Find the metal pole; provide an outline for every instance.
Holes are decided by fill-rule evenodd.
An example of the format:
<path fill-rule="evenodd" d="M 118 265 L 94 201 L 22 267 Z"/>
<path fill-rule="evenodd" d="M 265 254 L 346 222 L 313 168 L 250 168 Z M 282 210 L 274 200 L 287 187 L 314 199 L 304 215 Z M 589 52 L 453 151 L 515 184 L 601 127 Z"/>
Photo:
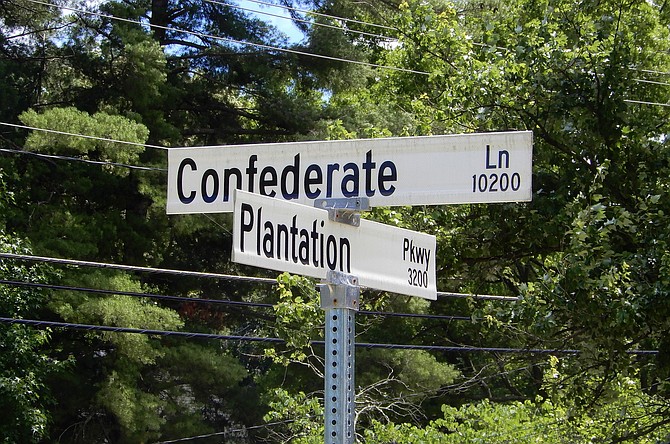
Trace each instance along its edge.
<path fill-rule="evenodd" d="M 325 425 L 324 444 L 353 444 L 355 440 L 355 386 L 354 382 L 355 368 L 355 313 L 359 310 L 360 286 L 356 276 L 330 270 L 320 288 L 321 306 L 325 313 L 325 350 L 324 391 Z M 314 207 L 328 209 L 330 220 L 354 226 L 360 226 L 360 211 L 369 209 L 369 200 L 365 198 L 317 199 Z"/>
<path fill-rule="evenodd" d="M 330 271 L 326 282 L 320 288 L 321 306 L 325 312 L 325 335 L 326 349 L 324 377 L 325 393 L 324 405 L 325 409 L 325 444 L 353 444 L 355 440 L 355 387 L 354 382 L 355 366 L 355 314 L 359 306 L 360 289 L 357 277 L 337 272 Z"/>

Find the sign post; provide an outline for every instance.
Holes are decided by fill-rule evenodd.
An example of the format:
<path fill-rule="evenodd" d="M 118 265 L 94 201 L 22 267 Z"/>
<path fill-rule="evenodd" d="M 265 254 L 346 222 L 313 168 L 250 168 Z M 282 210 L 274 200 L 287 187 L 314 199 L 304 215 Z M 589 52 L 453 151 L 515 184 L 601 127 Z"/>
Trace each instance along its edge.
<path fill-rule="evenodd" d="M 436 300 L 435 269 L 436 241 L 434 236 L 372 222 L 360 218 L 360 211 L 369 209 L 368 198 L 319 200 L 311 207 L 238 190 L 234 195 L 233 240 L 233 261 L 261 267 L 302 274 L 323 279 L 320 288 L 321 306 L 325 313 L 325 363 L 324 376 L 325 442 L 329 444 L 353 444 L 355 440 L 355 315 L 359 308 L 360 287 L 364 286 Z"/>
<path fill-rule="evenodd" d="M 325 358 L 324 381 L 324 397 L 325 443 L 340 444 L 354 444 L 355 438 L 355 315 L 359 308 L 360 288 L 356 277 L 337 272 L 329 272 L 327 280 L 320 287 L 321 306 L 325 313 Z"/>
<path fill-rule="evenodd" d="M 325 313 L 325 358 L 324 381 L 324 442 L 334 444 L 353 444 L 355 440 L 355 315 L 360 305 L 360 288 L 357 277 L 336 271 L 329 271 L 326 279 L 320 287 L 321 306 Z M 356 227 L 360 226 L 360 211 L 369 209 L 369 202 L 367 198 L 320 200 L 315 202 L 316 207 L 328 210 L 330 220 Z"/>
<path fill-rule="evenodd" d="M 360 219 L 360 211 L 375 206 L 427 205 L 531 201 L 532 195 L 532 131 L 417 137 L 170 149 L 168 161 L 168 214 L 233 212 L 233 261 L 240 263 L 315 277 L 323 280 L 320 287 L 321 307 L 325 311 L 326 367 L 324 371 L 325 444 L 353 444 L 355 440 L 355 390 L 354 381 L 355 313 L 359 310 L 360 286 L 436 300 L 436 241 L 434 236 Z"/>

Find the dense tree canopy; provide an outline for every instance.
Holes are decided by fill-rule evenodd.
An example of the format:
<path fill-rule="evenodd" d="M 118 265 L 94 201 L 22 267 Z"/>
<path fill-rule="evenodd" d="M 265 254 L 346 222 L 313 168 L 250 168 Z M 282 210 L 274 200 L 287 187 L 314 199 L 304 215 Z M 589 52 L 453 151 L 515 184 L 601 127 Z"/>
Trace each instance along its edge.
<path fill-rule="evenodd" d="M 367 314 L 358 315 L 358 341 L 374 343 L 464 347 L 469 351 L 361 350 L 357 353 L 357 434 L 365 442 L 665 442 L 670 436 L 670 195 L 670 52 L 670 16 L 665 2 L 608 0 L 419 1 L 277 0 L 305 36 L 298 42 L 287 37 L 262 14 L 252 14 L 235 3 L 206 0 L 59 2 L 13 0 L 0 4 L 0 262 L 0 405 L 2 442 L 157 442 L 199 436 L 199 442 L 321 442 L 323 433 L 323 349 L 311 342 L 323 338 L 323 318 L 313 280 L 282 274 L 275 283 L 140 272 L 130 269 L 51 265 L 16 259 L 18 254 L 147 267 L 264 277 L 275 274 L 231 263 L 231 215 L 165 216 L 167 147 L 521 130 L 533 131 L 533 201 L 528 203 L 372 209 L 365 217 L 438 236 L 438 287 L 442 292 L 512 296 L 516 301 L 440 297 L 435 303 L 371 290 L 362 295 Z M 284 345 L 9 324 L 9 319 L 47 320 L 72 324 L 285 339 Z M 481 347 L 504 348 L 517 353 L 482 352 Z M 384 311 L 415 316 L 383 316 Z"/>

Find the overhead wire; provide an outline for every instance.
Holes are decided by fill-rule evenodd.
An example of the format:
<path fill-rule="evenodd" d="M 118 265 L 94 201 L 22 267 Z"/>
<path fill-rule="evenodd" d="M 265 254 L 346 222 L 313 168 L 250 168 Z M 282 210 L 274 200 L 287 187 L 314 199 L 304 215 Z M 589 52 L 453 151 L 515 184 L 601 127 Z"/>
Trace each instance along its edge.
<path fill-rule="evenodd" d="M 169 150 L 170 148 L 162 146 L 143 143 L 133 142 L 115 139 L 101 137 L 81 134 L 69 132 L 50 129 L 29 126 L 27 125 L 16 124 L 5 122 L 0 122 L 0 125 L 17 128 L 32 130 L 37 130 L 49 133 L 68 136 L 85 138 L 95 140 L 143 147 L 148 148 L 152 148 L 164 150 Z M 37 0 L 26 0 L 28 1 L 37 2 Z"/>
<path fill-rule="evenodd" d="M 153 442 L 152 444 L 170 444 L 208 438 L 219 436 L 223 436 L 234 433 L 246 432 L 250 430 L 264 429 L 279 425 L 290 424 L 296 421 L 290 419 L 281 421 L 271 422 L 262 425 L 250 426 L 246 426 L 241 429 L 234 429 L 193 436 L 167 440 Z"/>
<path fill-rule="evenodd" d="M 117 295 L 168 301 L 209 304 L 236 306 L 258 308 L 273 308 L 273 304 L 239 301 L 235 301 L 227 299 L 217 299 L 194 297 L 167 295 L 162 295 L 151 293 L 114 290 L 92 288 L 75 286 L 48 284 L 0 279 L 0 284 L 4 285 L 20 287 L 45 289 L 82 292 L 94 294 Z"/>
<path fill-rule="evenodd" d="M 367 62 L 352 59 L 348 59 L 303 51 L 288 48 L 284 48 L 270 45 L 239 40 L 226 37 L 217 36 L 200 32 L 159 25 L 120 17 L 93 11 L 89 11 L 82 9 L 35 0 L 25 0 L 29 2 L 46 6 L 63 9 L 71 11 L 132 24 L 181 33 L 201 38 L 217 40 L 244 46 L 249 46 L 261 49 L 282 52 L 297 55 L 317 58 L 345 63 L 355 64 L 368 67 L 409 73 L 423 75 L 431 75 L 428 72 L 398 67 Z"/>
<path fill-rule="evenodd" d="M 120 270 L 134 272 L 180 276 L 247 282 L 268 284 L 273 285 L 277 284 L 276 279 L 258 277 L 234 275 L 180 270 L 137 266 L 68 259 L 0 252 L 0 258 L 19 260 L 67 265 Z"/>
<path fill-rule="evenodd" d="M 216 279 L 237 281 L 258 282 L 274 285 L 278 282 L 274 279 L 248 276 L 232 275 L 180 270 L 144 267 L 87 261 L 30 255 L 0 252 L 0 258 L 67 265 L 81 266 L 85 266 L 97 268 L 105 268 L 136 272 L 153 273 Z M 487 300 L 496 300 L 510 302 L 514 302 L 520 299 L 516 297 L 447 292 L 437 292 L 437 297 L 460 298 L 467 298 Z M 320 286 L 325 284 L 316 284 Z"/>
<path fill-rule="evenodd" d="M 315 11 L 306 10 L 288 6 L 275 4 L 259 0 L 246 0 L 252 3 L 280 8 L 288 10 L 305 14 L 317 16 L 340 21 L 349 22 L 362 25 L 380 28 L 380 29 L 395 30 L 397 29 L 390 26 L 367 22 L 354 19 L 336 16 L 322 13 Z"/>
<path fill-rule="evenodd" d="M 650 74 L 661 75 L 670 75 L 670 72 L 668 72 L 653 70 L 637 68 L 630 68 L 636 71 L 642 72 Z"/>
<path fill-rule="evenodd" d="M 230 341 L 270 343 L 275 344 L 286 344 L 285 340 L 280 338 L 216 334 L 182 331 L 170 331 L 153 329 L 120 327 L 94 324 L 86 324 L 5 317 L 0 317 L 0 323 L 18 325 L 23 325 L 41 328 L 62 328 L 78 330 L 139 334 L 153 336 L 166 336 L 182 337 L 192 339 L 210 339 Z M 417 350 L 439 352 L 476 352 L 510 354 L 534 354 L 573 355 L 580 354 L 581 350 L 571 349 L 508 348 L 504 347 L 487 347 L 420 345 L 404 344 L 356 342 L 354 345 L 359 348 L 401 350 Z M 627 354 L 636 355 L 657 355 L 659 350 L 640 350 L 636 349 L 626 351 Z M 315 346 L 325 346 L 325 341 L 315 340 L 309 343 Z"/>
<path fill-rule="evenodd" d="M 92 294 L 115 295 L 179 302 L 202 304 L 224 305 L 242 307 L 271 309 L 275 307 L 275 304 L 266 303 L 239 301 L 235 301 L 227 299 L 217 299 L 197 297 L 166 295 L 162 295 L 151 293 L 104 289 L 76 286 L 62 285 L 20 281 L 5 279 L 0 279 L 0 285 L 28 288 L 83 292 Z M 435 315 L 416 313 L 409 313 L 363 310 L 356 312 L 363 316 L 394 317 L 437 320 L 458 321 L 476 321 L 481 319 L 469 316 L 439 315 Z"/>
<path fill-rule="evenodd" d="M 19 150 L 3 148 L 0 148 L 0 152 L 27 155 L 40 158 L 57 160 L 72 161 L 89 164 L 105 166 L 112 166 L 135 170 L 150 171 L 167 172 L 167 169 L 163 168 L 151 167 L 126 164 L 107 161 L 96 161 L 88 159 L 67 156 L 46 154 L 23 150 Z"/>
<path fill-rule="evenodd" d="M 656 102 L 644 101 L 628 99 L 624 99 L 624 102 L 636 104 L 648 105 L 655 106 L 670 107 L 670 103 L 662 103 Z"/>
<path fill-rule="evenodd" d="M 633 79 L 633 81 L 640 83 L 644 83 L 657 85 L 664 86 L 670 86 L 670 83 L 644 79 Z"/>
<path fill-rule="evenodd" d="M 289 17 L 264 11 L 244 7 L 239 5 L 213 0 L 202 0 L 205 2 L 218 5 L 231 7 L 237 9 L 255 13 L 256 14 L 279 18 L 282 19 L 295 21 L 312 25 L 312 26 L 321 27 L 342 31 L 346 33 L 350 33 L 383 39 L 391 41 L 397 41 L 397 38 L 348 28 L 344 28 L 340 26 L 332 25 L 324 23 L 314 22 L 310 20 Z M 278 7 L 280 5 L 274 5 Z"/>

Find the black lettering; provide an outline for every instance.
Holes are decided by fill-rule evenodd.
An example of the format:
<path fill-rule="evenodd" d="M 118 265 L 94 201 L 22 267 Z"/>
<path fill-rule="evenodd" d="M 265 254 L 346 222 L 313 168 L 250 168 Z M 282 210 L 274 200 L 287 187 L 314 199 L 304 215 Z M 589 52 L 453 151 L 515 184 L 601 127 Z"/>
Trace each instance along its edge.
<path fill-rule="evenodd" d="M 339 257 L 340 261 L 340 271 L 342 272 L 351 273 L 350 264 L 350 244 L 348 238 L 340 238 L 340 253 Z M 347 265 L 345 270 L 344 266 L 344 258 L 346 257 Z M 345 251 L 345 245 L 346 247 L 346 254 Z"/>
<path fill-rule="evenodd" d="M 365 171 L 365 190 L 366 196 L 371 197 L 375 195 L 375 191 L 372 187 L 372 170 L 374 170 L 376 166 L 376 163 L 372 161 L 372 149 L 366 153 L 366 159 L 362 166 Z"/>
<path fill-rule="evenodd" d="M 380 167 L 378 179 L 378 186 L 380 194 L 384 196 L 389 196 L 394 193 L 395 189 L 396 189 L 394 185 L 387 186 L 385 182 L 398 181 L 396 165 L 391 161 L 384 161 Z M 388 173 L 385 171 L 388 170 Z"/>
<path fill-rule="evenodd" d="M 328 164 L 327 167 L 327 173 L 326 194 L 326 198 L 328 198 L 332 197 L 332 183 L 333 175 L 334 171 L 338 171 L 339 169 L 339 165 L 340 164 L 337 163 L 333 164 Z"/>
<path fill-rule="evenodd" d="M 299 186 L 300 154 L 296 154 L 294 158 L 294 164 L 288 166 L 282 171 L 281 178 L 281 191 L 283 198 L 287 200 L 296 199 L 299 197 Z M 293 190 L 289 193 L 287 183 L 289 174 L 293 174 Z"/>
<path fill-rule="evenodd" d="M 485 163 L 486 169 L 496 169 L 496 165 L 491 163 L 490 154 L 490 145 L 486 145 L 486 161 Z"/>
<path fill-rule="evenodd" d="M 509 152 L 505 150 L 500 150 L 498 154 L 498 167 L 501 168 L 509 168 Z M 503 165 L 504 162 L 504 167 Z"/>
<path fill-rule="evenodd" d="M 288 227 L 284 224 L 278 224 L 277 227 L 276 240 L 277 258 L 281 258 L 281 254 L 282 250 L 284 251 L 284 260 L 289 261 L 289 242 Z M 283 249 L 282 247 L 282 236 L 284 240 L 283 245 Z"/>
<path fill-rule="evenodd" d="M 314 164 L 310 164 L 307 168 L 305 174 L 304 183 L 304 187 L 306 196 L 310 199 L 314 199 L 318 197 L 321 193 L 321 189 L 317 188 L 313 191 L 311 186 L 320 185 L 323 183 L 322 171 L 319 165 Z M 314 173 L 315 177 L 311 174 Z"/>
<path fill-rule="evenodd" d="M 248 204 L 242 203 L 240 208 L 241 212 L 241 219 L 240 217 L 241 224 L 240 247 L 240 251 L 245 252 L 245 241 L 244 232 L 251 232 L 254 224 L 253 208 Z M 248 218 L 246 217 L 248 214 Z"/>
<path fill-rule="evenodd" d="M 337 243 L 335 238 L 333 235 L 329 235 L 326 241 L 326 259 L 329 270 L 335 270 L 337 262 Z"/>
<path fill-rule="evenodd" d="M 298 263 L 298 257 L 296 254 L 297 249 L 296 248 L 296 239 L 298 234 L 298 230 L 296 225 L 297 217 L 298 216 L 293 216 L 292 220 L 292 224 L 290 229 L 291 237 L 291 246 L 292 256 L 291 258 L 294 263 Z"/>
<path fill-rule="evenodd" d="M 341 190 L 344 197 L 357 197 L 359 194 L 359 170 L 357 164 L 351 162 L 346 164 L 345 164 L 343 169 L 345 172 L 350 170 L 350 174 L 346 174 L 343 179 L 341 185 Z M 349 190 L 349 183 L 351 186 L 351 190 Z"/>
<path fill-rule="evenodd" d="M 309 233 L 307 229 L 300 229 L 300 235 L 301 239 L 299 247 L 299 258 L 301 263 L 305 265 L 309 264 Z"/>
<path fill-rule="evenodd" d="M 254 192 L 254 174 L 258 171 L 255 165 L 258 156 L 254 154 L 249 157 L 249 164 L 246 171 L 248 178 L 248 192 Z"/>
<path fill-rule="evenodd" d="M 274 227 L 271 221 L 267 221 L 264 223 L 265 233 L 263 239 L 263 251 L 266 257 L 270 258 L 274 258 Z"/>
<path fill-rule="evenodd" d="M 225 202 L 229 201 L 231 192 L 230 181 L 231 176 L 235 176 L 237 180 L 235 185 L 233 185 L 232 189 L 242 189 L 242 176 L 240 170 L 236 168 L 224 169 L 224 186 L 223 201 Z"/>
<path fill-rule="evenodd" d="M 207 169 L 202 177 L 201 184 L 201 192 L 203 201 L 207 203 L 211 203 L 215 201 L 217 196 L 219 192 L 219 177 L 217 172 L 213 169 Z M 212 180 L 212 193 L 208 195 L 208 183 L 211 176 Z"/>
<path fill-rule="evenodd" d="M 272 190 L 268 192 L 266 189 L 268 187 L 273 187 L 277 186 L 277 174 L 275 169 L 271 166 L 266 166 L 262 171 L 260 175 L 259 188 L 259 193 L 266 196 L 273 197 L 276 195 L 276 191 Z"/>
<path fill-rule="evenodd" d="M 317 249 L 317 243 L 319 236 L 319 234 L 317 230 L 317 220 L 314 220 L 313 222 L 311 234 L 312 243 L 313 259 L 313 264 L 316 268 L 317 267 L 319 266 L 319 262 L 317 259 L 316 253 Z"/>
<path fill-rule="evenodd" d="M 181 161 L 178 169 L 177 178 L 177 191 L 179 199 L 183 204 L 190 204 L 195 199 L 196 193 L 194 190 L 190 192 L 188 197 L 185 196 L 183 188 L 183 175 L 185 166 L 190 166 L 192 171 L 197 171 L 197 167 L 195 161 L 190 158 L 186 158 Z"/>

